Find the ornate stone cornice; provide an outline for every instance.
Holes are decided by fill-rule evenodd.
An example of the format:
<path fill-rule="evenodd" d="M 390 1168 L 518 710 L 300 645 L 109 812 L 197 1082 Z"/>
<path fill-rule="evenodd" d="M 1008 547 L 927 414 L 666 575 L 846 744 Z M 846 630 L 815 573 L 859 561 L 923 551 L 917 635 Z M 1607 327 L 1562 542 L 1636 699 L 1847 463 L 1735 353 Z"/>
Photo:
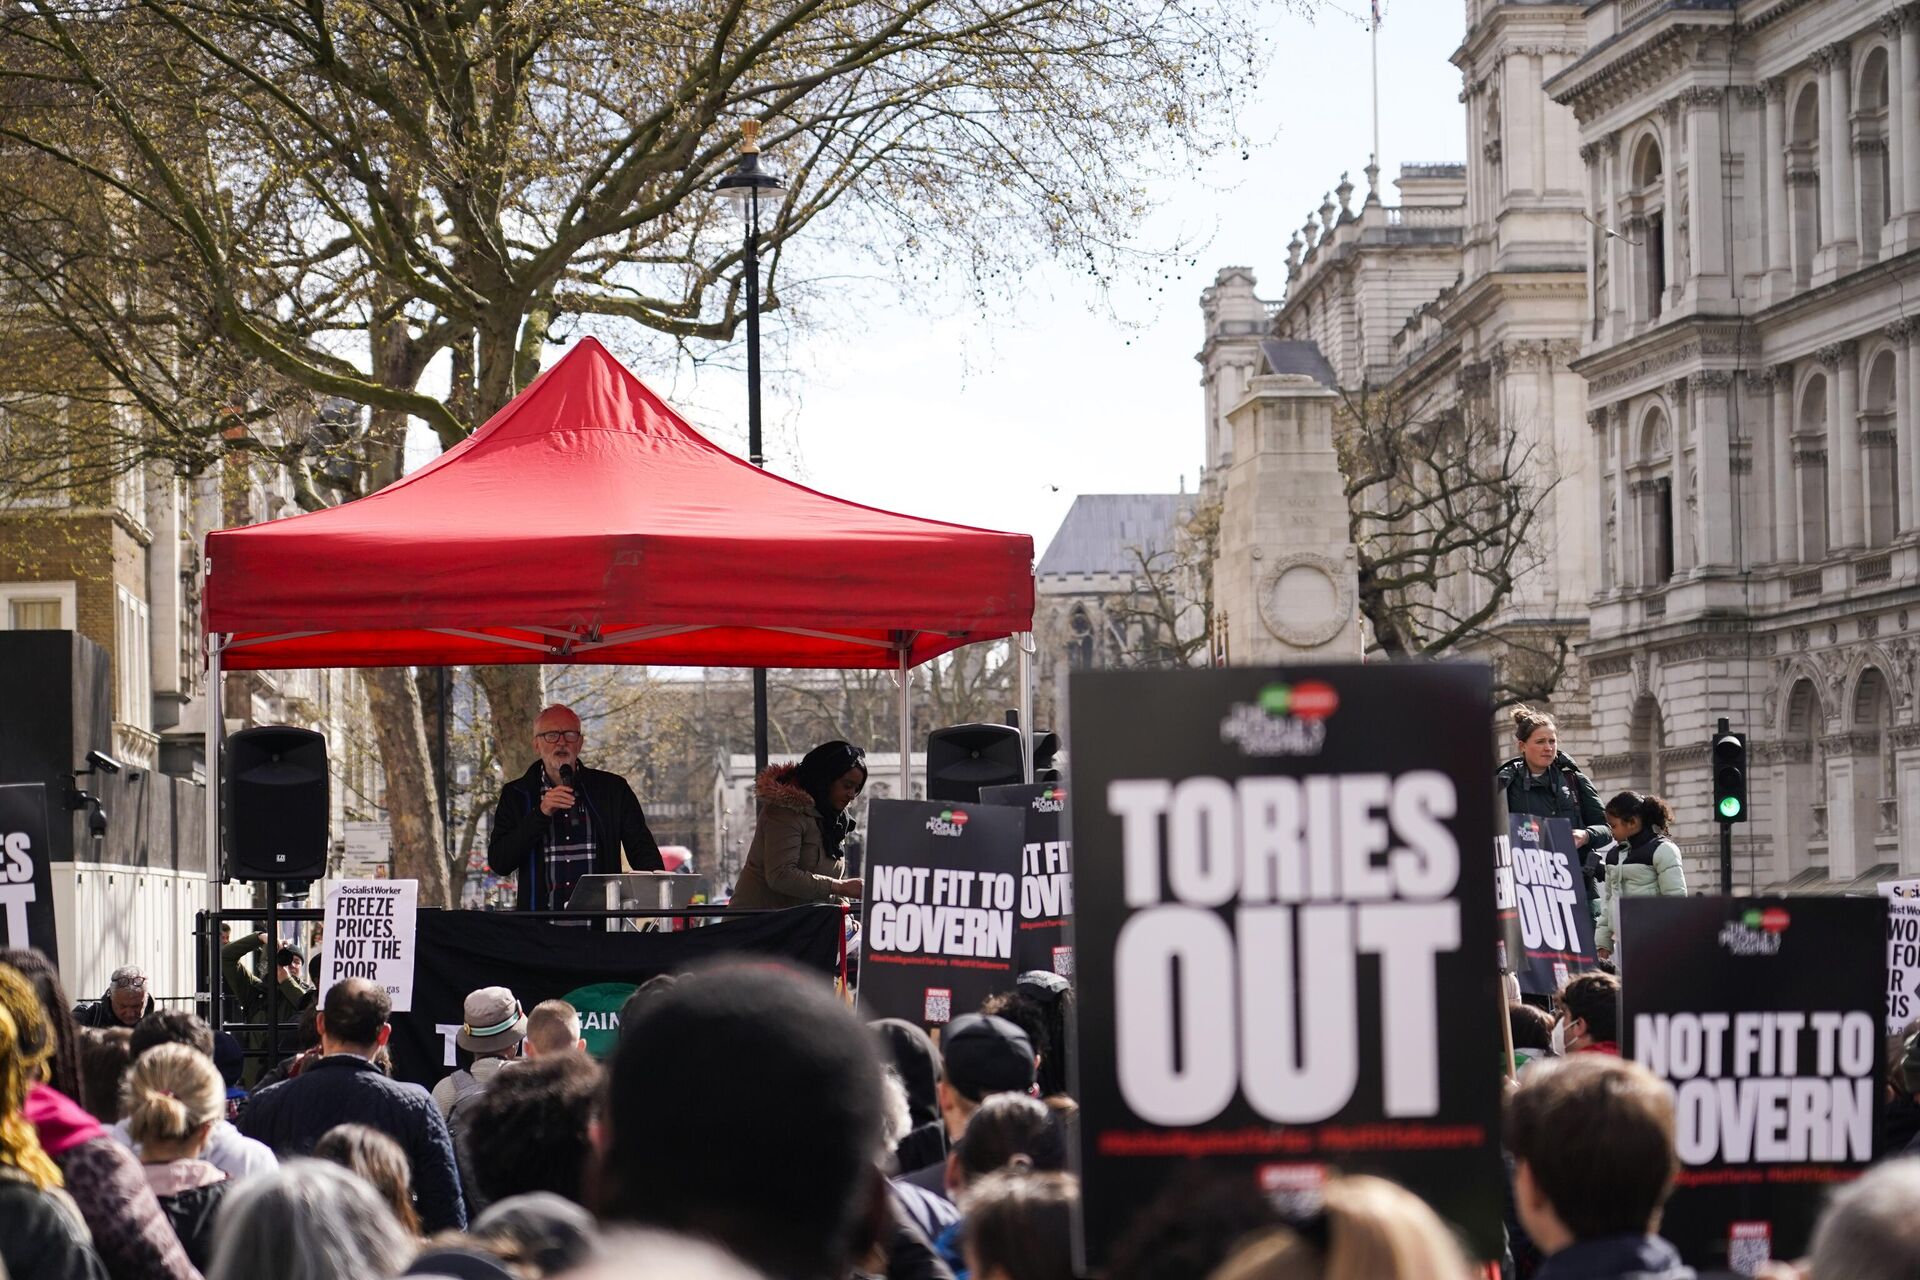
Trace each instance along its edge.
<path fill-rule="evenodd" d="M 1875 29 L 1884 37 L 1890 40 L 1897 39 L 1902 22 L 1902 18 L 1898 12 L 1889 12 L 1881 17 L 1875 24 Z"/>
<path fill-rule="evenodd" d="M 1843 733 L 1824 736 L 1820 740 L 1821 747 L 1830 754 L 1857 755 L 1875 755 L 1880 747 L 1880 735 L 1875 732 L 1863 733 Z"/>
<path fill-rule="evenodd" d="M 1600 140 L 1600 145 L 1605 155 L 1610 158 L 1618 154 L 1619 140 L 1617 132 L 1612 132 L 1603 136 Z"/>
<path fill-rule="evenodd" d="M 1656 492 L 1660 482 L 1657 478 L 1641 478 L 1631 482 L 1628 487 L 1630 493 L 1637 496 Z"/>
<path fill-rule="evenodd" d="M 1687 380 L 1690 390 L 1723 390 L 1731 386 L 1732 376 L 1727 370 L 1702 370 L 1691 375 Z"/>
<path fill-rule="evenodd" d="M 1745 371 L 1745 377 L 1748 385 L 1752 387 L 1771 387 L 1779 376 L 1778 370 L 1782 367 L 1777 365 L 1761 365 L 1755 368 Z M 1787 374 L 1790 378 L 1790 369 Z"/>
<path fill-rule="evenodd" d="M 1684 403 L 1688 398 L 1688 378 L 1683 376 L 1674 379 L 1665 384 L 1665 389 L 1676 405 Z"/>
<path fill-rule="evenodd" d="M 1910 749 L 1920 745 L 1920 725 L 1894 726 L 1885 731 L 1888 739 L 1888 745 L 1895 749 Z"/>
<path fill-rule="evenodd" d="M 1790 361 L 1781 361 L 1766 366 L 1770 379 L 1779 383 L 1783 383 L 1790 387 L 1794 377 L 1794 363 Z"/>
<path fill-rule="evenodd" d="M 1632 669 L 1633 656 L 1629 651 L 1614 654 L 1604 655 L 1589 660 L 1587 664 L 1587 672 L 1589 679 L 1605 678 L 1629 673 Z"/>
<path fill-rule="evenodd" d="M 1915 323 L 1912 318 L 1903 317 L 1886 325 L 1883 330 L 1884 337 L 1895 342 L 1905 340 L 1915 332 Z"/>
<path fill-rule="evenodd" d="M 1851 66 L 1852 51 L 1850 43 L 1846 41 L 1838 41 L 1814 50 L 1808 60 L 1815 70 L 1823 72 L 1831 68 L 1847 69 Z"/>
<path fill-rule="evenodd" d="M 1731 473 L 1737 475 L 1751 475 L 1754 468 L 1751 456 L 1743 453 L 1729 457 L 1729 468 Z"/>
<path fill-rule="evenodd" d="M 1860 438 L 1864 444 L 1883 446 L 1890 448 L 1894 446 L 1896 434 L 1891 428 L 1872 428 L 1860 432 Z"/>
<path fill-rule="evenodd" d="M 1888 141 L 1884 138 L 1865 137 L 1853 139 L 1852 150 L 1857 155 L 1868 155 L 1885 154 L 1888 150 Z"/>
<path fill-rule="evenodd" d="M 1744 85 L 1735 87 L 1733 91 L 1737 98 L 1740 106 L 1749 109 L 1761 109 L 1767 98 L 1767 92 L 1761 85 Z"/>
<path fill-rule="evenodd" d="M 1787 88 L 1786 76 L 1774 76 L 1766 79 L 1761 83 L 1766 98 L 1770 101 L 1785 103 Z"/>
<path fill-rule="evenodd" d="M 1677 96 L 1677 100 L 1688 108 L 1697 109 L 1717 108 L 1722 102 L 1724 95 L 1722 88 L 1710 86 L 1693 86 L 1684 90 Z"/>
<path fill-rule="evenodd" d="M 1830 368 L 1835 367 L 1843 360 L 1853 358 L 1857 351 L 1857 342 L 1851 339 L 1822 346 L 1814 353 L 1816 359 Z"/>
<path fill-rule="evenodd" d="M 1823 448 L 1794 448 L 1792 461 L 1797 465 L 1805 466 L 1812 465 L 1825 465 L 1827 458 L 1827 450 Z"/>
<path fill-rule="evenodd" d="M 1760 763 L 1806 763 L 1812 761 L 1813 743 L 1805 741 L 1784 742 L 1765 742 L 1753 744 L 1750 750 L 1751 758 Z"/>
<path fill-rule="evenodd" d="M 1605 429 L 1607 422 L 1607 411 L 1603 408 L 1597 408 L 1588 410 L 1586 417 L 1590 428 L 1596 431 L 1601 431 Z"/>
<path fill-rule="evenodd" d="M 1578 154 L 1583 164 L 1590 168 L 1594 165 L 1600 154 L 1601 150 L 1598 144 L 1589 142 L 1580 146 L 1578 150 Z"/>

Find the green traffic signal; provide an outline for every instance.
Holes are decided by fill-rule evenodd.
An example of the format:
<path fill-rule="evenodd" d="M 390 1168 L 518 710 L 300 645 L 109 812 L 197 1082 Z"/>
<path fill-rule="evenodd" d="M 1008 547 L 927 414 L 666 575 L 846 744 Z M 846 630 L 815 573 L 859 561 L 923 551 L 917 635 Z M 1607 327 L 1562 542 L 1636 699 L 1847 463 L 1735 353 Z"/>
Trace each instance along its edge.
<path fill-rule="evenodd" d="M 1721 798 L 1718 804 L 1718 811 L 1722 819 L 1731 820 L 1737 819 L 1741 815 L 1743 806 L 1741 801 L 1738 797 L 1729 795 Z"/>

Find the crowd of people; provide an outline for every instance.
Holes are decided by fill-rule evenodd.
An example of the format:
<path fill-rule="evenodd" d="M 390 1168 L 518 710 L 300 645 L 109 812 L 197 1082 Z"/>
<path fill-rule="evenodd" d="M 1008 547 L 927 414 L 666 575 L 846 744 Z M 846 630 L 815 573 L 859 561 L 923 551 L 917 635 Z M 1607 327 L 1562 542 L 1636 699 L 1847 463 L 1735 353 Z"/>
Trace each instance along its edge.
<path fill-rule="evenodd" d="M 36 951 L 0 951 L 0 1280 L 382 1280 L 403 1275 L 473 1280 L 646 1277 L 698 1280 L 1065 1280 L 1087 1271 L 1072 1244 L 1081 1188 L 1071 1167 L 1080 1119 L 1069 1085 L 1075 1042 L 1071 983 L 1037 972 L 930 1034 L 897 1018 L 862 1024 L 830 983 L 765 960 L 738 959 L 646 982 L 625 1003 L 605 1062 L 590 1056 L 578 1012 L 562 999 L 524 1005 L 504 986 L 470 992 L 456 1037 L 460 1065 L 430 1090 L 392 1077 L 388 996 L 359 978 L 336 982 L 317 1000 L 299 952 L 254 935 L 224 942 L 222 962 L 236 1015 L 258 1022 L 272 993 L 301 1016 L 293 1056 L 277 1063 L 185 1010 L 157 1007 L 138 968 L 117 969 L 99 999 L 72 1007 L 52 966 Z M 1455 1230 L 1418 1197 L 1382 1177 L 1331 1174 L 1318 1190 L 1270 1197 L 1243 1171 L 1193 1162 L 1105 1253 L 1097 1274 L 1120 1280 L 1696 1280 L 1659 1228 L 1678 1170 L 1671 1090 L 1619 1054 L 1619 983 L 1612 958 L 1568 981 L 1549 1006 L 1514 1000 L 1504 1122 L 1506 1257 L 1474 1264 Z M 1639 893 L 1685 893 L 1665 803 L 1630 791 L 1605 804 L 1559 747 L 1552 720 L 1523 709 L 1515 721 L 1520 754 L 1498 774 L 1512 812 L 1570 817 L 1594 891 L 1597 939 L 1617 957 L 1619 899 Z M 855 892 L 838 852 L 866 769 L 856 749 L 835 742 L 762 779 L 762 824 L 742 893 L 771 905 Z M 1772 1280 L 1882 1280 L 1920 1275 L 1920 1160 L 1890 1160 L 1834 1194 L 1805 1261 L 1772 1265 Z M 571 835 L 555 821 L 600 783 L 577 763 L 578 725 L 562 707 L 544 715 L 539 740 L 552 776 L 529 772 L 513 859 L 543 874 L 542 903 L 561 900 L 575 876 L 614 858 L 590 817 Z M 1885 1150 L 1920 1150 L 1920 1034 L 1891 1047 Z M 625 798 L 607 789 L 597 811 L 622 812 Z"/>

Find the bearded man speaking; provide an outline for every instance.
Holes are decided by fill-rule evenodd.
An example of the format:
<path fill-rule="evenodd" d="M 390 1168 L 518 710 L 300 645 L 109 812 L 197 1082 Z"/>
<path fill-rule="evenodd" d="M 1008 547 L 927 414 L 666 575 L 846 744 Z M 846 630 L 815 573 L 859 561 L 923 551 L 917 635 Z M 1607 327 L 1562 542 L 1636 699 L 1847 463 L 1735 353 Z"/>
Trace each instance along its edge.
<path fill-rule="evenodd" d="M 516 907 L 521 910 L 564 910 L 580 877 L 591 874 L 616 874 L 622 871 L 620 852 L 624 844 L 627 866 L 636 871 L 664 871 L 664 862 L 638 799 L 626 780 L 617 774 L 588 768 L 578 762 L 584 738 L 579 717 L 568 707 L 557 704 L 544 709 L 534 724 L 533 744 L 540 757 L 523 776 L 505 785 L 496 808 L 488 850 L 488 866 L 495 875 L 518 875 Z"/>

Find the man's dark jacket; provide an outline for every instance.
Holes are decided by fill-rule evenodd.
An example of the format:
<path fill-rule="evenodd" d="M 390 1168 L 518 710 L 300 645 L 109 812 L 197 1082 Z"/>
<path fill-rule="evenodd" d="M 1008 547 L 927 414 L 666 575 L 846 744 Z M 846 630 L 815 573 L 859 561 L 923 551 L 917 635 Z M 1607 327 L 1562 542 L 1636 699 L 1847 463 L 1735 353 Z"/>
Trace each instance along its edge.
<path fill-rule="evenodd" d="M 488 868 L 497 875 L 517 874 L 517 908 L 521 910 L 564 910 L 568 904 L 547 902 L 538 867 L 551 818 L 539 812 L 543 764 L 537 760 L 523 776 L 504 786 L 496 808 L 488 850 Z M 640 804 L 626 780 L 616 774 L 580 766 L 575 769 L 573 788 L 579 804 L 586 808 L 594 835 L 593 875 L 621 873 L 620 849 L 624 843 L 628 866 L 637 871 L 664 871 L 664 862 Z"/>
<path fill-rule="evenodd" d="M 238 1121 L 241 1132 L 270 1146 L 281 1158 L 308 1155 L 319 1138 L 338 1124 L 358 1122 L 382 1131 L 399 1143 L 408 1155 L 422 1225 L 427 1232 L 465 1228 L 466 1221 L 451 1137 L 435 1103 L 423 1087 L 391 1080 L 367 1060 L 351 1054 L 332 1054 L 311 1064 L 297 1076 L 255 1092 Z"/>

